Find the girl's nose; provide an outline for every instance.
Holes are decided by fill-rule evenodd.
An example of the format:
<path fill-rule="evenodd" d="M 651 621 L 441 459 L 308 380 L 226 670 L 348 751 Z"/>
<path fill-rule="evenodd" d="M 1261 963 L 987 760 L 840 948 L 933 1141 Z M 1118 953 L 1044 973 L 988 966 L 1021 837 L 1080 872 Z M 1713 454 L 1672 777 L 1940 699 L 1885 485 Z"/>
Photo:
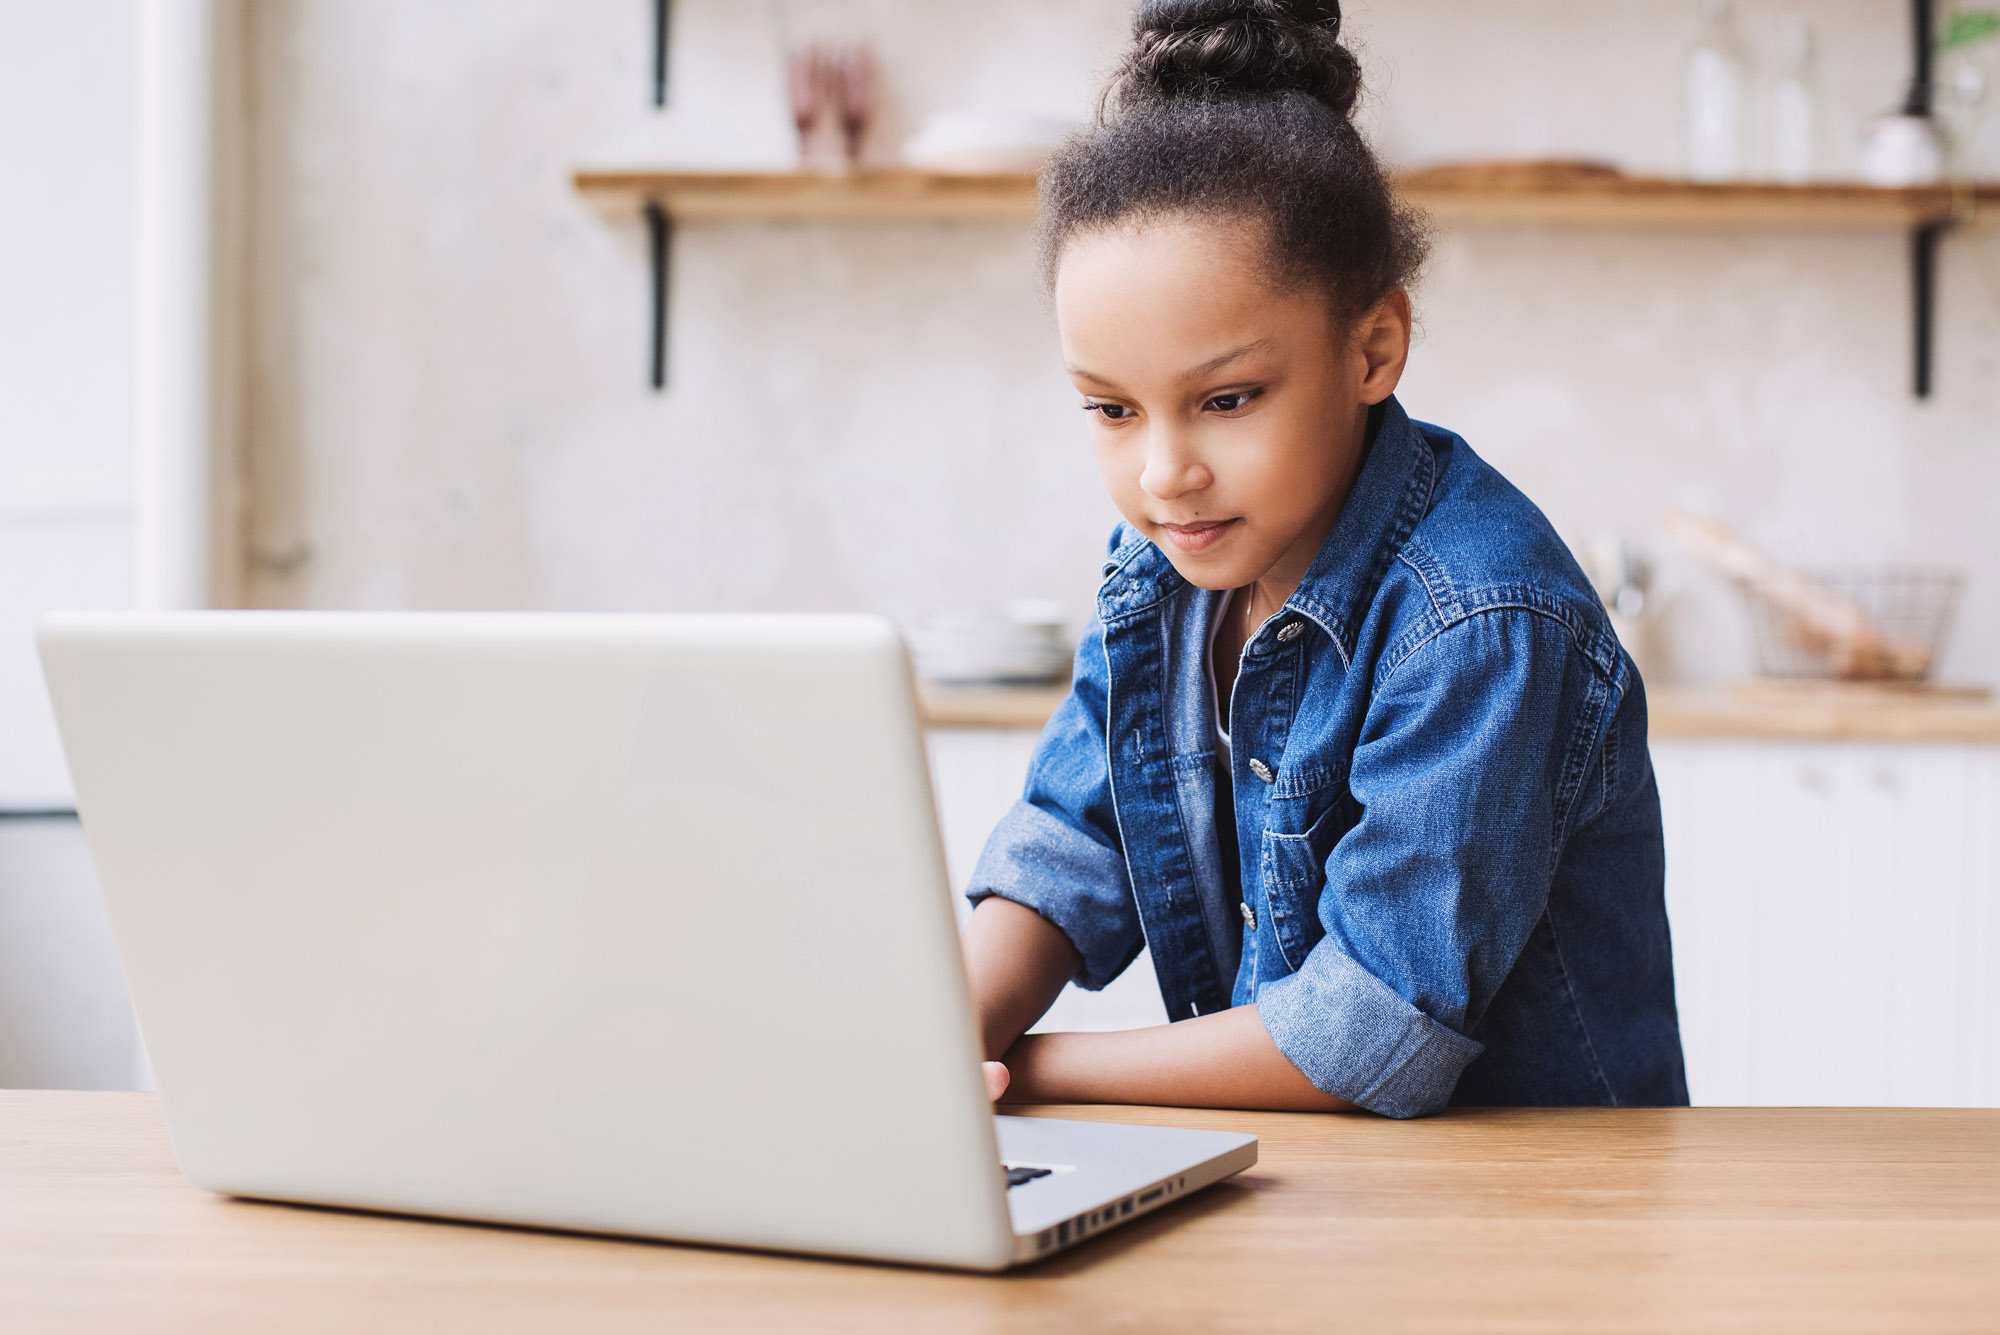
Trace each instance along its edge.
<path fill-rule="evenodd" d="M 1139 480 L 1142 490 L 1159 500 L 1170 501 L 1208 486 L 1212 481 L 1212 475 L 1193 450 L 1173 432 L 1155 432 L 1148 443 L 1145 465 Z"/>

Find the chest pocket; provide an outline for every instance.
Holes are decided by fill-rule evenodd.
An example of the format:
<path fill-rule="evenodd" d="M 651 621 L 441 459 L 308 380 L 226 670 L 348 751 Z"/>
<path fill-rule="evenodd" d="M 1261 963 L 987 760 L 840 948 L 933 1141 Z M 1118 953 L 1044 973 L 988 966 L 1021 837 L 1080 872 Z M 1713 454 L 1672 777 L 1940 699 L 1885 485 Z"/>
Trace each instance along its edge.
<path fill-rule="evenodd" d="M 1335 845 L 1356 821 L 1353 799 L 1344 791 L 1303 833 L 1264 832 L 1260 869 L 1266 916 L 1286 965 L 1295 972 L 1325 931 L 1316 909 L 1325 883 L 1325 861 Z"/>

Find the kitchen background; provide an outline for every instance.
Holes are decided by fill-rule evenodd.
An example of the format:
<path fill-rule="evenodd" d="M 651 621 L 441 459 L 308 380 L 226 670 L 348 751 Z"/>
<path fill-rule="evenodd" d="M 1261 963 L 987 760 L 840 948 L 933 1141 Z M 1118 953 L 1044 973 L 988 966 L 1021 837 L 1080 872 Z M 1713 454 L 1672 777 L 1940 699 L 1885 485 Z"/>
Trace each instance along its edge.
<path fill-rule="evenodd" d="M 867 156 L 886 164 L 933 114 L 971 107 L 1078 119 L 1128 31 L 1126 0 L 676 0 L 665 110 L 652 108 L 652 6 L 639 0 L 287 0 L 0 3 L 0 423 L 0 803 L 58 812 L 68 800 L 28 643 L 31 615 L 49 605 L 170 601 L 193 585 L 224 605 L 337 608 L 874 609 L 915 627 L 953 609 L 1040 598 L 1075 627 L 1087 612 L 1112 511 L 1101 494 L 1018 223 L 683 224 L 673 236 L 666 391 L 648 387 L 647 235 L 632 205 L 579 194 L 571 174 L 591 165 L 789 170 L 797 158 L 786 93 L 785 31 L 834 30 L 872 44 L 881 91 Z M 1623 539 L 1656 567 L 1648 679 L 1660 689 L 1718 687 L 1754 667 L 1742 601 L 1663 533 L 1670 508 L 1713 514 L 1790 561 L 1946 564 L 1969 576 L 1937 678 L 1983 685 L 2000 672 L 2000 230 L 1961 227 L 1941 245 L 1934 394 L 1912 395 L 1909 234 L 1896 228 L 1476 226 L 1448 227 L 1416 297 L 1423 331 L 1400 397 L 1414 415 L 1456 428 L 1538 502 L 1576 547 Z M 2000 1102 L 2000 747 L 1977 729 L 1855 739 L 1709 723 L 1660 739 L 1692 1080 L 1702 1101 Z M 1687 63 L 1703 19 L 1697 0 L 1380 0 L 1346 5 L 1371 80 L 1367 119 L 1383 155 L 1405 170 L 1469 159 L 1596 159 L 1638 174 L 1688 173 Z M 74 826 L 20 818 L 0 822 L 0 1084 L 121 1084 L 146 1078 Z M 1819 177 L 1856 178 L 1868 121 L 1902 101 L 1911 72 L 1907 0 L 1739 0 L 1734 18 L 1752 60 L 1752 176 L 1775 172 L 1765 112 L 1792 15 L 1811 25 Z M 210 171 L 215 225 L 195 328 L 212 348 L 201 494 L 159 507 L 157 425 L 174 294 L 147 287 L 151 219 L 176 200 L 138 171 L 144 144 Z M 936 759 L 955 871 L 1018 783 L 1028 731 L 943 729 Z M 162 115 L 192 63 L 205 72 L 214 137 L 161 147 Z M 1138 973 L 1107 998 L 1063 1002 L 1080 1023 L 1143 1021 L 1158 1004 Z M 163 533 L 194 511 L 207 549 L 176 585 Z M 2000 130 L 1964 146 L 1966 174 L 2000 179 Z M 2000 42 L 1953 62 L 2000 75 Z"/>

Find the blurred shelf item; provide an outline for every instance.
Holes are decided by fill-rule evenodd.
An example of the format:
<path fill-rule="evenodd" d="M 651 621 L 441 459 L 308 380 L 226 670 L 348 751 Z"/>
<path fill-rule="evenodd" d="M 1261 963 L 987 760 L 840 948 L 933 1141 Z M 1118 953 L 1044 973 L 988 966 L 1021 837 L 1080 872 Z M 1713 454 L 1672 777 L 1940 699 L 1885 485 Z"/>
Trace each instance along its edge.
<path fill-rule="evenodd" d="M 1007 107 L 969 107 L 938 110 L 926 116 L 903 145 L 901 157 L 906 167 L 949 173 L 1000 174 L 1037 172 L 1080 123 L 1073 118 L 1053 116 Z"/>
<path fill-rule="evenodd" d="M 1888 189 L 1859 184 L 1706 183 L 1629 175 L 1596 164 L 1563 162 L 1493 162 L 1441 166 L 1397 178 L 1403 196 L 1444 223 L 1483 224 L 1871 229 L 1900 230 L 1950 219 L 1971 209 L 2000 205 L 2000 182 L 1978 184 L 1955 195 L 1952 186 Z M 579 192 L 611 202 L 655 202 L 675 221 L 691 223 L 782 221 L 859 222 L 1025 222 L 1035 214 L 1035 177 L 1029 173 L 961 174 L 909 169 L 884 169 L 845 174 L 634 169 L 579 169 L 573 179 Z"/>
<path fill-rule="evenodd" d="M 1961 569 L 1899 565 L 1867 565 L 1812 571 L 1783 562 L 1712 518 L 1676 509 L 1665 516 L 1666 531 L 1738 590 L 1751 619 L 1761 674 L 1802 682 L 1891 683 L 1907 688 L 1928 683 L 1954 619 L 1966 577 Z"/>

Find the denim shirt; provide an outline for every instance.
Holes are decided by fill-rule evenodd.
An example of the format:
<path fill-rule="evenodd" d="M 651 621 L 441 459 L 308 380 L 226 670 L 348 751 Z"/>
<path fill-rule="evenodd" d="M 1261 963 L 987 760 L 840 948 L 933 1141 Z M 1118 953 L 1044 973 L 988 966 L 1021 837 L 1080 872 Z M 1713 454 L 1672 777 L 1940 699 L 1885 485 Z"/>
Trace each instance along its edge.
<path fill-rule="evenodd" d="M 991 835 L 967 891 L 974 902 L 996 893 L 1036 910 L 1068 935 L 1083 960 L 1076 982 L 1100 989 L 1149 946 L 1170 1020 L 1254 1002 L 1274 1043 L 1320 1090 L 1393 1118 L 1430 1114 L 1450 1104 L 1678 1104 L 1687 1102 L 1664 904 L 1662 822 L 1647 746 L 1644 689 L 1593 590 L 1541 512 L 1452 433 L 1411 421 L 1392 398 L 1383 408 L 1355 487 L 1299 589 L 1245 644 L 1228 711 L 1239 874 L 1224 875 L 1217 828 L 1215 728 L 1204 653 L 1214 593 L 1187 583 L 1153 543 L 1119 525 L 1067 696 L 1041 734 L 1023 796 Z"/>

